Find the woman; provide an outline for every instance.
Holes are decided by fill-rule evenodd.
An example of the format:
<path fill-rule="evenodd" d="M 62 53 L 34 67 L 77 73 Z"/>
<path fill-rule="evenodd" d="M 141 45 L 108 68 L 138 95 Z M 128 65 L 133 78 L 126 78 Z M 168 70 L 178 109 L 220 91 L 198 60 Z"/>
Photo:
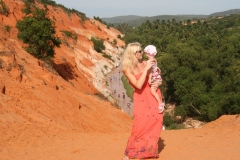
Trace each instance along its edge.
<path fill-rule="evenodd" d="M 148 83 L 148 76 L 151 72 L 151 68 L 154 63 L 153 61 L 143 61 L 142 58 L 143 51 L 142 53 L 141 45 L 137 42 L 128 44 L 125 50 L 122 63 L 122 71 L 134 89 L 135 89 L 134 94 L 134 108 L 133 113 L 134 119 L 132 128 L 132 132 L 129 138 L 123 159 L 124 160 L 129 160 L 129 158 L 137 158 L 141 159 L 146 158 L 159 158 L 158 151 L 158 142 L 162 126 L 163 114 L 158 114 L 158 103 L 150 91 L 151 86 L 158 87 L 160 84 L 160 82 L 156 82 L 150 85 Z M 162 100 L 161 94 L 159 88 L 157 92 Z"/>

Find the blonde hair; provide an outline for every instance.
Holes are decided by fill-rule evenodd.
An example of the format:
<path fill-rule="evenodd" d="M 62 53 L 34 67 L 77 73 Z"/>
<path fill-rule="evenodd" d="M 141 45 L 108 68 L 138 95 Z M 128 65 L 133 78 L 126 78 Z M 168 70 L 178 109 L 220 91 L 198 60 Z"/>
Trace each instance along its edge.
<path fill-rule="evenodd" d="M 138 42 L 132 42 L 134 43 L 129 43 L 126 48 L 124 52 L 122 63 L 122 72 L 126 72 L 124 71 L 129 70 L 132 72 L 133 72 L 133 71 L 136 67 L 138 61 L 135 55 L 137 51 L 141 50 L 141 44 Z"/>

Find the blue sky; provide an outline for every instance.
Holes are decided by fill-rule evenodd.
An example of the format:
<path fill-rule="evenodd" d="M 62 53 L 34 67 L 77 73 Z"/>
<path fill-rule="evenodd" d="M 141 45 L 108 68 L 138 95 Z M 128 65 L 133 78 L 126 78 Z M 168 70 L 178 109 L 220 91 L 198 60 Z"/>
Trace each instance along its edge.
<path fill-rule="evenodd" d="M 122 0 L 118 1 L 112 0 L 86 0 L 82 1 L 60 0 L 54 0 L 56 3 L 61 4 L 68 8 L 73 8 L 81 12 L 86 14 L 87 17 L 93 18 L 93 16 L 102 18 L 120 16 L 130 15 L 147 16 L 168 15 L 191 14 L 197 15 L 199 14 L 204 15 L 208 15 L 213 13 L 218 12 L 224 11 L 232 9 L 240 9 L 240 0 L 163 0 L 165 1 L 159 0 Z"/>

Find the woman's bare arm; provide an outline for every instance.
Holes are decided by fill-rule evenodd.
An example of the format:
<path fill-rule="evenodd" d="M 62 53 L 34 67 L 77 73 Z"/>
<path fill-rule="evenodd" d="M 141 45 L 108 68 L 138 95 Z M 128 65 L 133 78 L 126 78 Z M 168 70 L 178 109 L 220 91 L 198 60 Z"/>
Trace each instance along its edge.
<path fill-rule="evenodd" d="M 141 89 L 144 83 L 147 76 L 150 72 L 148 71 L 150 71 L 153 64 L 153 62 L 151 61 L 149 62 L 147 62 L 145 67 L 142 73 L 140 78 L 137 80 L 133 73 L 128 70 L 124 72 L 125 75 L 131 84 L 135 86 L 136 88 Z"/>
<path fill-rule="evenodd" d="M 156 81 L 151 83 L 151 87 L 154 87 L 156 90 L 162 83 L 162 81 Z"/>

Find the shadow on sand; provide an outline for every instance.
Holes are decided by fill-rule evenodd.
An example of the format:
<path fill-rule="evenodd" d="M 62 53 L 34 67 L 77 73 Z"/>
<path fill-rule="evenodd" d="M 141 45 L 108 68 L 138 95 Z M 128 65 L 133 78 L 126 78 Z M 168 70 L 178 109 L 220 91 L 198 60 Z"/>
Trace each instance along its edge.
<path fill-rule="evenodd" d="M 163 150 L 165 146 L 164 141 L 163 139 L 159 138 L 158 145 L 158 153 L 159 153 Z"/>

